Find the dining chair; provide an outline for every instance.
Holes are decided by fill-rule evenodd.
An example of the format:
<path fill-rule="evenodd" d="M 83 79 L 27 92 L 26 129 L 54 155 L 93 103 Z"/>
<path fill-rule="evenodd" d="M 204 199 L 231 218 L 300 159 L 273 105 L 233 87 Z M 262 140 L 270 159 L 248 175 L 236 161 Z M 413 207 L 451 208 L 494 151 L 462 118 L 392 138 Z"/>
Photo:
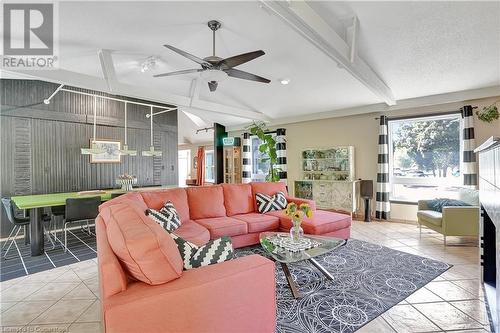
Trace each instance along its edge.
<path fill-rule="evenodd" d="M 26 227 L 30 225 L 30 220 L 29 216 L 20 217 L 16 215 L 15 205 L 10 198 L 1 198 L 2 204 L 8 219 L 14 226 L 9 235 L 7 239 L 3 245 L 1 249 L 3 251 L 7 245 L 7 249 L 2 257 L 6 258 L 13 244 L 17 250 L 18 254 L 22 261 L 26 274 L 29 274 L 24 264 L 24 260 L 22 260 L 22 255 L 16 241 L 20 231 L 24 228 L 27 233 L 27 229 Z M 44 226 L 43 227 L 44 233 L 48 238 L 52 245 L 53 250 L 55 248 L 55 244 Z"/>
<path fill-rule="evenodd" d="M 12 203 L 10 198 L 2 198 L 1 200 L 6 213 L 8 219 L 14 226 L 9 235 L 7 239 L 3 245 L 1 250 L 3 251 L 6 246 L 8 245 L 7 249 L 3 257 L 6 258 L 9 251 L 13 243 L 20 257 L 21 257 L 21 253 L 17 244 L 15 240 L 22 228 L 30 224 L 30 220 L 29 217 L 20 218 L 15 215 L 14 207 Z"/>
<path fill-rule="evenodd" d="M 70 230 L 68 229 L 68 225 L 73 223 L 80 222 L 87 222 L 87 228 L 90 228 L 89 220 L 95 220 L 98 214 L 98 208 L 101 203 L 101 197 L 98 196 L 94 197 L 72 198 L 66 199 L 65 212 L 64 225 L 63 229 L 64 235 L 64 252 L 67 252 L 68 249 L 67 244 L 67 233 L 69 232 L 79 240 L 83 243 L 88 246 L 88 245 L 77 236 Z"/>
<path fill-rule="evenodd" d="M 50 224 L 49 228 L 50 232 L 54 235 L 54 238 L 58 239 L 57 237 L 57 233 L 60 228 L 61 223 L 59 222 L 64 220 L 65 212 L 65 206 L 63 205 L 61 206 L 54 206 L 50 207 Z"/>

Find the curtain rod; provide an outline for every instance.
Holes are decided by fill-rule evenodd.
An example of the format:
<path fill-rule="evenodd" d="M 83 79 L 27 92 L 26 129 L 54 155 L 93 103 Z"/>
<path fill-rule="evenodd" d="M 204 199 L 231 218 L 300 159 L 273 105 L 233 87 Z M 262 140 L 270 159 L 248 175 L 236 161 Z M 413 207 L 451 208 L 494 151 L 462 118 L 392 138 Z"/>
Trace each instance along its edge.
<path fill-rule="evenodd" d="M 77 91 L 65 88 L 63 88 L 65 84 L 61 84 L 48 98 L 43 101 L 46 104 L 50 104 L 51 99 L 60 91 L 68 92 L 82 95 L 95 97 L 98 98 L 111 100 L 126 103 L 133 104 L 150 107 L 163 109 L 166 113 L 168 111 L 172 111 L 177 109 L 177 107 L 167 107 L 154 104 L 151 104 L 131 101 L 112 97 L 104 96 L 96 94 L 89 93 Z"/>
<path fill-rule="evenodd" d="M 264 134 L 270 134 L 277 133 L 277 130 L 272 130 L 268 131 L 264 131 Z M 240 136 L 244 134 L 245 133 L 249 133 L 250 135 L 255 136 L 249 132 L 245 132 L 243 133 L 241 133 Z"/>
<path fill-rule="evenodd" d="M 445 115 L 456 114 L 460 113 L 460 110 L 457 110 L 453 111 L 446 111 L 442 112 L 425 114 L 419 115 L 404 116 L 388 117 L 387 118 L 388 121 L 401 120 L 416 118 L 421 118 L 425 117 L 438 116 Z M 380 117 L 376 117 L 373 119 L 377 120 L 380 120 Z M 474 106 L 473 109 L 477 109 L 477 106 Z"/>

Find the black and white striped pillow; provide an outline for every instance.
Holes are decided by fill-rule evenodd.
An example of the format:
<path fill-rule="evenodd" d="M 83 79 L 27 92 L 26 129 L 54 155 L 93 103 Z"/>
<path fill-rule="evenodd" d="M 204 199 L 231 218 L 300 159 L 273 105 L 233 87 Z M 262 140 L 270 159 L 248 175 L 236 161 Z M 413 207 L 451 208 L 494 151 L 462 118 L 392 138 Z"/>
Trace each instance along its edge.
<path fill-rule="evenodd" d="M 172 233 L 170 234 L 176 243 L 183 261 L 184 268 L 185 270 L 209 265 L 223 262 L 232 259 L 234 255 L 234 251 L 232 245 L 231 238 L 226 236 L 210 241 L 203 246 L 199 247 L 192 243 Z"/>
<path fill-rule="evenodd" d="M 171 201 L 167 201 L 164 205 L 159 211 L 152 209 L 146 209 L 146 215 L 153 219 L 156 222 L 160 224 L 163 228 L 169 232 L 172 232 L 179 228 L 181 224 L 181 220 L 179 215 Z"/>
<path fill-rule="evenodd" d="M 270 211 L 277 210 L 285 209 L 288 203 L 285 196 L 284 192 L 279 191 L 274 195 L 272 197 L 261 193 L 256 193 L 256 200 L 258 211 L 261 213 L 266 213 Z"/>

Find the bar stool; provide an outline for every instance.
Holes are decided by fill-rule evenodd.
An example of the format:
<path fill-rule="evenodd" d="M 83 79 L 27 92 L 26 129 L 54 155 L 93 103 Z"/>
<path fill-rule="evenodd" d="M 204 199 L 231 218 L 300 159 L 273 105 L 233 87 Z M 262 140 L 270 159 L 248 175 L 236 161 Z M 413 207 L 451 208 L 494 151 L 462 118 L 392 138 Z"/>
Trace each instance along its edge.
<path fill-rule="evenodd" d="M 66 199 L 64 226 L 63 230 L 64 234 L 64 252 L 67 252 L 68 249 L 67 244 L 67 233 L 69 232 L 79 240 L 83 243 L 88 246 L 88 245 L 79 238 L 72 232 L 68 228 L 68 224 L 86 221 L 88 229 L 90 227 L 89 220 L 95 220 L 98 214 L 98 208 L 101 203 L 101 197 L 98 196 L 96 197 L 72 198 Z"/>

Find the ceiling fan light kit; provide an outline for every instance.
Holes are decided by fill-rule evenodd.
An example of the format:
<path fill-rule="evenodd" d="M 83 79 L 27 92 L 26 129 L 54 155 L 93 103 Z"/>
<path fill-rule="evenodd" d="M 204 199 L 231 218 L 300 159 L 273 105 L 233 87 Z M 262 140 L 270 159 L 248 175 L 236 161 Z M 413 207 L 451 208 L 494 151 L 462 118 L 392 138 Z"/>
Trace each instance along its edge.
<path fill-rule="evenodd" d="M 225 72 L 220 70 L 210 69 L 202 72 L 201 71 L 201 76 L 202 78 L 207 80 L 208 81 L 214 81 L 221 82 L 227 79 L 229 75 Z"/>
<path fill-rule="evenodd" d="M 257 58 L 265 54 L 265 52 L 261 50 L 246 53 L 224 59 L 215 55 L 215 32 L 221 28 L 221 22 L 214 20 L 210 20 L 207 25 L 212 31 L 213 36 L 212 41 L 213 50 L 212 55 L 204 58 L 200 58 L 168 44 L 163 46 L 199 64 L 202 68 L 194 69 L 182 70 L 166 73 L 154 75 L 154 77 L 162 77 L 193 73 L 202 72 L 201 77 L 207 81 L 210 91 L 212 92 L 216 91 L 219 82 L 227 78 L 227 76 L 246 80 L 264 83 L 269 83 L 270 80 L 251 73 L 250 73 L 233 68 Z"/>

